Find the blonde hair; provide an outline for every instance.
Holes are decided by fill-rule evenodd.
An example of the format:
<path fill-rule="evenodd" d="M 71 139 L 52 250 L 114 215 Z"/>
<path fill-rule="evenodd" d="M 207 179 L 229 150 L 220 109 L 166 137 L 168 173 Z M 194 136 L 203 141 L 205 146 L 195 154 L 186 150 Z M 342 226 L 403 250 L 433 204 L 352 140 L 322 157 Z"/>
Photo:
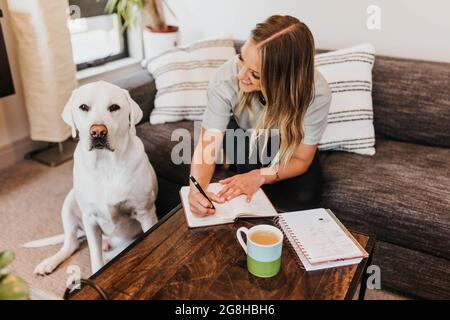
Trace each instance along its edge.
<path fill-rule="evenodd" d="M 247 108 L 252 115 L 251 101 L 261 94 L 266 103 L 256 127 L 252 133 L 251 142 L 251 150 L 260 136 L 264 136 L 265 141 L 263 150 L 267 145 L 270 129 L 278 129 L 280 134 L 280 148 L 272 161 L 272 165 L 285 165 L 291 158 L 304 137 L 303 123 L 306 112 L 314 96 L 314 40 L 312 34 L 306 25 L 294 17 L 274 15 L 262 23 L 257 24 L 251 33 L 251 38 L 258 46 L 261 56 L 261 92 L 240 93 L 240 101 L 236 109 L 238 114 Z"/>

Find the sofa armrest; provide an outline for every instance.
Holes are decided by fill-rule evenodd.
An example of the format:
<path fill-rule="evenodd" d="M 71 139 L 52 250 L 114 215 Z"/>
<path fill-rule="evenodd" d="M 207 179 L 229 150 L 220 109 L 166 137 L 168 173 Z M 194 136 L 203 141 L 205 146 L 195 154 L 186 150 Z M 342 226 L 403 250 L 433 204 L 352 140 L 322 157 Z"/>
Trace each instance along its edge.
<path fill-rule="evenodd" d="M 151 112 L 154 107 L 154 101 L 156 93 L 156 85 L 154 79 L 151 75 L 146 69 L 141 71 L 137 72 L 126 78 L 120 79 L 114 82 L 118 86 L 129 91 L 131 97 L 141 108 L 143 112 L 143 117 L 140 123 L 149 122 L 149 117 Z"/>

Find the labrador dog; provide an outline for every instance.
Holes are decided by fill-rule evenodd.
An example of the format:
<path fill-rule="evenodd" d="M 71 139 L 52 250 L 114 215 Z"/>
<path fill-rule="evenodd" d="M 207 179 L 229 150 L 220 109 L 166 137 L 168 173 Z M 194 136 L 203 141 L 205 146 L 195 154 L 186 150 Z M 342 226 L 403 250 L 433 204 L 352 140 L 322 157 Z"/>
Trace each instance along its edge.
<path fill-rule="evenodd" d="M 136 135 L 135 125 L 142 119 L 142 110 L 131 98 L 128 91 L 107 82 L 101 81 L 82 86 L 74 91 L 63 111 L 62 118 L 72 129 L 72 136 L 79 135 L 79 142 L 74 153 L 73 186 L 65 198 L 62 209 L 62 222 L 64 231 L 62 248 L 54 255 L 44 260 L 35 268 L 34 273 L 40 275 L 50 274 L 56 267 L 73 254 L 79 245 L 80 228 L 86 237 L 89 249 L 92 273 L 98 271 L 106 261 L 121 251 L 142 233 L 150 229 L 157 221 L 155 202 L 157 195 L 157 181 L 155 172 L 144 151 L 143 143 Z M 34 247 L 58 243 L 57 236 L 28 243 L 24 247 Z M 103 251 L 110 250 L 109 258 L 103 255 Z"/>

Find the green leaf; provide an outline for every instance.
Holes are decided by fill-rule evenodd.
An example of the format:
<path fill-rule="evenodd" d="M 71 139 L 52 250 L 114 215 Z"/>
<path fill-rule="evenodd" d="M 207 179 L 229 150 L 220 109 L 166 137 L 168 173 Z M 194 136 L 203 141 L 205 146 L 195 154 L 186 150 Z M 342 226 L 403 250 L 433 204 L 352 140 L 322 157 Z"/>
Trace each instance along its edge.
<path fill-rule="evenodd" d="M 15 254 L 14 252 L 10 250 L 7 250 L 0 253 L 0 269 L 4 268 L 9 264 L 15 259 Z"/>
<path fill-rule="evenodd" d="M 0 300 L 24 300 L 29 299 L 29 290 L 28 286 L 25 281 L 18 277 L 13 275 L 7 275 L 0 284 Z"/>
<path fill-rule="evenodd" d="M 107 14 L 112 14 L 116 12 L 117 6 L 117 4 L 119 0 L 108 0 L 108 1 L 105 7 L 105 12 L 109 13 Z"/>
<path fill-rule="evenodd" d="M 124 23 L 122 27 L 122 32 L 124 32 L 127 27 L 131 25 L 135 25 L 137 18 L 137 13 L 136 15 L 132 7 L 136 6 L 141 11 L 145 6 L 145 0 L 108 0 L 108 1 L 105 7 L 105 13 L 112 14 L 116 13 L 119 17 L 123 19 Z"/>

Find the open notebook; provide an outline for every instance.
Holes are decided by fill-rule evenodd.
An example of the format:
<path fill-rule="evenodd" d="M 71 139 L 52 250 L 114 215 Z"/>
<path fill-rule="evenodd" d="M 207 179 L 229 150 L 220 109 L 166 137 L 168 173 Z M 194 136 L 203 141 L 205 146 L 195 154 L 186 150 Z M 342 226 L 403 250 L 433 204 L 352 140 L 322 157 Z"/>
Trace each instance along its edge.
<path fill-rule="evenodd" d="M 294 212 L 282 213 L 276 219 L 277 224 L 279 225 L 304 268 L 308 271 L 357 264 L 364 258 L 368 257 L 368 253 L 364 249 L 343 225 L 339 221 L 330 210 L 321 208 Z"/>
<path fill-rule="evenodd" d="M 277 212 L 261 188 L 253 196 L 251 202 L 248 203 L 244 194 L 222 204 L 214 202 L 216 210 L 214 215 L 203 217 L 197 216 L 191 212 L 188 198 L 189 186 L 181 187 L 180 194 L 188 226 L 192 228 L 197 227 L 214 225 L 230 223 L 234 222 L 237 218 L 248 217 L 272 217 L 277 215 Z M 219 183 L 212 183 L 207 187 L 206 191 L 217 193 L 222 189 L 223 185 Z"/>

